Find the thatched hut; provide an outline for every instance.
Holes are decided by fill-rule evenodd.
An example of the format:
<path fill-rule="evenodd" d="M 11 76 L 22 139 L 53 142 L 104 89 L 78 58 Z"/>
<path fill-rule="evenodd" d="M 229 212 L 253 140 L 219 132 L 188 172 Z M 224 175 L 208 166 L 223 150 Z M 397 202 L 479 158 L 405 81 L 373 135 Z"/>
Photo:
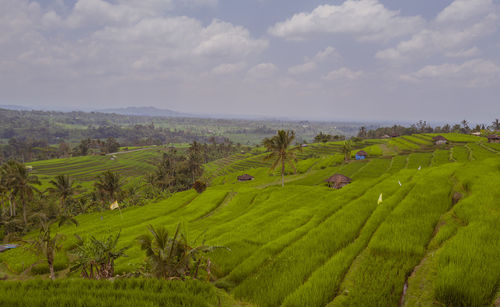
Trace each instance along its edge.
<path fill-rule="evenodd" d="M 237 180 L 241 182 L 245 181 L 249 181 L 254 180 L 254 177 L 248 174 L 243 174 L 245 175 L 241 175 L 237 177 Z"/>
<path fill-rule="evenodd" d="M 436 136 L 432 138 L 434 142 L 435 145 L 440 145 L 449 143 L 448 142 L 448 140 L 444 137 L 440 135 L 439 135 L 437 136 Z"/>
<path fill-rule="evenodd" d="M 350 183 L 352 180 L 352 179 L 339 173 L 335 174 L 326 180 L 329 186 L 335 189 L 339 189 Z"/>
<path fill-rule="evenodd" d="M 488 135 L 487 138 L 488 139 L 488 143 L 500 143 L 500 136 L 493 134 L 492 135 Z"/>

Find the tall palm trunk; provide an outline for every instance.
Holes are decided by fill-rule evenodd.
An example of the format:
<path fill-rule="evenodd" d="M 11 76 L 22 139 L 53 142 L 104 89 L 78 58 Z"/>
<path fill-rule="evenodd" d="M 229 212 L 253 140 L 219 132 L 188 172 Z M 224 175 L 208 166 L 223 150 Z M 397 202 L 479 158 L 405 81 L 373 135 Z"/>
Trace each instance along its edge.
<path fill-rule="evenodd" d="M 54 263 L 53 255 L 50 254 L 50 252 L 47 256 L 47 260 L 50 272 L 50 278 L 51 280 L 55 280 Z"/>
<path fill-rule="evenodd" d="M 15 214 L 15 207 L 14 207 L 15 205 L 13 201 L 11 196 L 9 197 L 10 213 L 10 217 L 13 217 Z"/>
<path fill-rule="evenodd" d="M 22 198 L 21 202 L 22 200 L 23 214 L 23 218 L 25 226 L 27 225 L 27 217 L 26 206 L 24 198 Z"/>
<path fill-rule="evenodd" d="M 282 158 L 281 176 L 282 178 L 282 187 L 284 187 L 284 182 L 285 166 L 285 160 Z"/>

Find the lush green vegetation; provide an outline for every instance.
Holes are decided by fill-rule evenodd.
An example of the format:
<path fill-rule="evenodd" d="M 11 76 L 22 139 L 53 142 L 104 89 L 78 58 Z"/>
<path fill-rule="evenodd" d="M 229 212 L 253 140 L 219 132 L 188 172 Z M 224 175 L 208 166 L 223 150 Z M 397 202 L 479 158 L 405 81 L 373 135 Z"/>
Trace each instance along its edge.
<path fill-rule="evenodd" d="M 208 284 L 197 281 L 161 281 L 149 279 L 120 279 L 112 281 L 90 281 L 73 279 L 62 281 L 51 281 L 37 280 L 21 282 L 2 282 L 0 286 L 0 306 L 31 306 L 35 307 L 50 306 L 128 306 L 190 306 L 194 307 L 203 306 L 234 306 L 234 301 Z"/>
<path fill-rule="evenodd" d="M 451 142 L 445 146 L 433 146 L 430 134 L 407 136 L 385 140 L 362 140 L 352 143 L 352 150 L 365 149 L 369 155 L 364 161 L 345 161 L 345 148 L 342 141 L 311 144 L 296 153 L 295 168 L 284 166 L 284 188 L 280 171 L 270 171 L 271 163 L 279 160 L 262 161 L 267 154 L 261 149 L 236 154 L 204 165 L 208 187 L 202 194 L 192 190 L 174 193 L 168 198 L 149 201 L 147 205 L 82 214 L 76 217 L 77 225 L 53 225 L 52 236 L 60 233 L 60 248 L 55 252 L 54 263 L 56 282 L 33 280 L 26 282 L 4 282 L 0 288 L 3 303 L 15 306 L 64 305 L 80 289 L 76 306 L 87 300 L 104 305 L 113 299 L 125 305 L 218 305 L 219 299 L 227 305 L 236 304 L 228 296 L 260 306 L 492 306 L 500 293 L 500 266 L 497 258 L 500 253 L 500 190 L 500 149 L 479 137 L 443 133 Z M 116 232 L 121 234 L 115 248 L 125 254 L 114 259 L 114 272 L 121 277 L 113 282 L 76 280 L 80 272 L 69 270 L 75 259 L 75 247 L 80 244 L 75 235 L 87 243 L 92 238 L 101 242 Z M 0 254 L 1 273 L 11 279 L 46 278 L 50 272 L 47 262 L 39 262 L 43 256 L 28 252 L 23 246 Z M 148 279 L 130 279 L 126 276 L 168 276 L 154 273 L 151 268 L 159 267 L 159 246 L 163 246 L 164 256 L 177 245 L 182 247 L 176 251 L 203 250 L 203 258 L 194 258 L 177 266 L 179 259 L 167 258 L 176 268 L 174 276 L 182 279 L 186 275 L 209 281 L 214 285 L 191 280 L 171 282 Z M 54 179 L 55 169 L 65 169 L 64 162 L 50 161 L 33 163 L 33 169 L 43 180 Z M 328 189 L 324 180 L 337 172 L 353 178 L 353 182 L 339 190 Z M 101 156 L 82 158 L 66 166 L 77 177 L 79 166 L 98 169 Z M 148 231 L 164 238 L 162 245 L 144 237 Z M 236 177 L 245 173 L 255 176 L 253 181 L 238 182 Z M 25 236 L 26 241 L 36 238 L 38 231 Z M 194 274 L 197 262 L 202 263 L 198 274 Z M 384 155 L 384 148 L 390 148 L 394 154 Z M 143 171 L 132 168 L 136 177 Z M 57 199 L 64 203 L 62 196 L 56 193 Z M 36 262 L 30 273 L 27 269 Z M 17 301 L 9 297 L 23 297 Z M 109 298 L 101 298 L 108 292 Z"/>

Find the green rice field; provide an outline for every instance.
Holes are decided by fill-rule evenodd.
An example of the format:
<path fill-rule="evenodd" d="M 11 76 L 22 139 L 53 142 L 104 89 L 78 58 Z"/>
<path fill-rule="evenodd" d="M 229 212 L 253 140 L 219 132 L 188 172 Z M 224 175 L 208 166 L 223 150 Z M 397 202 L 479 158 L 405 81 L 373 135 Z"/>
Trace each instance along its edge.
<path fill-rule="evenodd" d="M 356 146 L 353 152 L 366 148 L 369 155 L 366 160 L 344 162 L 340 142 L 307 145 L 298 155 L 297 171 L 288 168 L 283 189 L 278 172 L 269 172 L 270 162 L 262 160 L 263 152 L 241 153 L 205 165 L 211 181 L 208 189 L 200 195 L 193 190 L 176 193 L 167 199 L 121 210 L 100 212 L 78 216 L 79 226 L 62 226 L 59 231 L 67 237 L 56 259 L 57 282 L 47 281 L 48 267 L 39 264 L 31 277 L 19 275 L 37 259 L 21 247 L 0 254 L 0 271 L 13 279 L 28 279 L 28 281 L 1 281 L 0 286 L 0 306 L 107 306 L 114 303 L 124 306 L 489 306 L 500 306 L 500 147 L 488 143 L 482 138 L 457 134 L 442 134 L 451 141 L 447 146 L 433 146 L 430 134 L 409 136 L 387 140 L 370 140 Z M 113 281 L 85 281 L 67 272 L 70 247 L 74 245 L 74 235 L 100 237 L 121 231 L 120 246 L 130 246 L 125 257 L 118 259 L 116 270 L 118 274 L 136 271 L 144 264 L 145 255 L 136 242 L 137 235 L 145 233 L 148 225 L 164 225 L 172 232 L 179 222 L 189 238 L 202 236 L 207 244 L 229 247 L 212 252 L 214 280 L 210 283 L 189 282 L 163 282 L 145 279 L 117 279 Z M 74 158 L 33 163 L 33 170 L 44 179 L 63 172 L 83 181 L 107 169 L 118 170 L 126 176 L 137 176 L 150 169 L 159 152 L 148 150 L 126 154 L 112 161 L 106 156 Z M 336 172 L 352 178 L 352 182 L 339 190 L 329 188 L 324 181 Z M 245 173 L 255 176 L 255 180 L 239 183 L 235 177 Z M 456 192 L 463 196 L 457 202 L 451 199 Z M 384 155 L 388 147 L 394 154 Z"/>

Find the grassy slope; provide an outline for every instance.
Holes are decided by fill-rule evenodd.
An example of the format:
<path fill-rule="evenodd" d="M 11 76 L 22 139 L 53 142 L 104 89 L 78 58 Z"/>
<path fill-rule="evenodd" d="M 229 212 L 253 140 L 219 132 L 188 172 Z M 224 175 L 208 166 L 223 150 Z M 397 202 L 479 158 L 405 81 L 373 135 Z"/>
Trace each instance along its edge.
<path fill-rule="evenodd" d="M 66 236 L 65 248 L 73 244 L 73 234 L 102 236 L 111 232 L 121 231 L 121 245 L 132 245 L 127 257 L 117 261 L 117 272 L 131 271 L 143 264 L 144 256 L 134 239 L 145 231 L 148 224 L 165 225 L 172 230 L 180 221 L 191 239 L 203 235 L 208 244 L 228 246 L 232 251 L 219 250 L 212 255 L 218 280 L 216 284 L 238 298 L 263 306 L 325 306 L 396 305 L 400 302 L 406 282 L 408 290 L 402 301 L 409 306 L 436 304 L 481 306 L 491 304 L 498 291 L 500 268 L 496 257 L 499 253 L 500 219 L 499 193 L 497 187 L 500 182 L 500 156 L 494 146 L 483 144 L 481 139 L 450 135 L 451 145 L 439 148 L 429 145 L 424 136 L 395 140 L 384 145 L 394 151 L 417 147 L 412 154 L 356 161 L 343 165 L 334 157 L 340 153 L 339 143 L 316 144 L 303 152 L 300 173 L 288 176 L 285 188 L 279 188 L 279 177 L 258 165 L 258 156 L 230 159 L 211 164 L 212 170 L 221 175 L 212 180 L 212 186 L 200 196 L 192 191 L 181 192 L 166 200 L 141 207 L 78 216 L 80 227 L 65 226 L 61 230 Z M 35 259 L 21 249 L 16 249 L 0 255 L 0 259 L 13 273 L 22 271 Z M 353 183 L 338 191 L 327 188 L 323 181 L 335 172 L 340 172 L 354 179 Z M 238 183 L 235 177 L 243 172 L 256 176 L 255 181 Z M 465 197 L 453 207 L 451 196 L 454 191 L 460 191 Z M 67 258 L 62 251 L 57 259 L 57 267 L 62 270 L 67 264 Z M 380 206 L 376 203 L 381 192 L 385 201 Z M 38 266 L 38 272 L 46 272 L 46 266 Z M 369 151 L 379 154 L 372 146 Z M 361 149 L 374 144 L 364 144 Z"/>

